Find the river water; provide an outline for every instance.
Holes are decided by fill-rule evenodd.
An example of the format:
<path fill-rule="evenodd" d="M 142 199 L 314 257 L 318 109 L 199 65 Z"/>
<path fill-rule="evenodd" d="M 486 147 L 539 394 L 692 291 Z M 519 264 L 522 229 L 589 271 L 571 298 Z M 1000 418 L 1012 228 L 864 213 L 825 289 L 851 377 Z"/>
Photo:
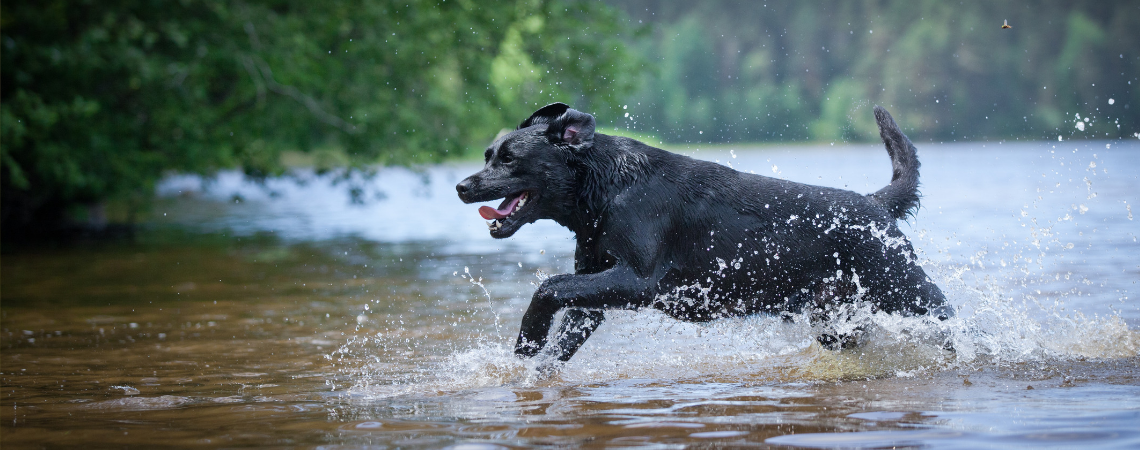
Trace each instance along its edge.
<path fill-rule="evenodd" d="M 1140 146 L 1138 141 L 921 144 L 923 210 L 903 228 L 960 314 L 946 323 L 882 316 L 865 316 L 870 332 L 862 347 L 835 353 L 818 347 L 808 324 L 755 316 L 700 324 L 680 323 L 653 311 L 614 312 L 573 360 L 549 377 L 510 354 L 521 313 L 542 276 L 571 271 L 573 246 L 570 233 L 549 221 L 529 225 L 509 240 L 491 240 L 476 208 L 456 200 L 453 185 L 479 166 L 459 163 L 413 171 L 385 168 L 373 179 L 343 179 L 306 173 L 257 185 L 229 172 L 210 180 L 174 176 L 163 182 L 152 222 L 133 241 L 33 247 L 7 245 L 2 260 L 3 307 L 0 340 L 0 436 L 4 449 L 75 446 L 400 448 L 639 447 L 736 446 L 822 448 L 1137 448 L 1140 444 L 1140 246 L 1134 205 L 1140 201 Z M 871 193 L 889 180 L 890 163 L 881 146 L 679 149 L 745 171 Z M 933 333 L 952 336 L 955 352 L 945 351 L 921 337 Z"/>

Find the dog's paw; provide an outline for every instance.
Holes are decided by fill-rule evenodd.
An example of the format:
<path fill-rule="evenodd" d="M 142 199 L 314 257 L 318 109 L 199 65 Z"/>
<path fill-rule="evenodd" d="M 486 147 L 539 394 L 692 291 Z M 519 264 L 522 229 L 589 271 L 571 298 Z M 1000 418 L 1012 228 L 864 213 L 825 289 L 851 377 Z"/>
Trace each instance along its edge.
<path fill-rule="evenodd" d="M 536 367 L 537 377 L 540 380 L 549 380 L 556 376 L 560 371 L 560 370 L 565 364 L 564 362 L 556 360 L 552 360 L 548 361 L 544 361 Z"/>
<path fill-rule="evenodd" d="M 516 344 L 514 352 L 517 358 L 528 359 L 533 357 L 539 353 L 542 349 L 542 345 L 536 342 L 532 342 L 520 336 L 518 341 Z"/>
<path fill-rule="evenodd" d="M 836 351 L 854 348 L 859 345 L 859 333 L 849 334 L 827 332 L 817 336 L 816 339 L 823 347 L 829 350 Z"/>

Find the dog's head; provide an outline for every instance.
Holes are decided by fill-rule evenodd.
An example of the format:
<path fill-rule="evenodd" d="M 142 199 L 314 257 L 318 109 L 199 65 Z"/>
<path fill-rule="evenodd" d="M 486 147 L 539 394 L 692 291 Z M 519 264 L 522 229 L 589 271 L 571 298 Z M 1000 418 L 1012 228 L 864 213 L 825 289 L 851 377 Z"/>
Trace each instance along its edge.
<path fill-rule="evenodd" d="M 557 220 L 568 213 L 573 204 L 574 186 L 574 175 L 569 163 L 575 153 L 587 150 L 593 145 L 595 121 L 593 116 L 577 111 L 562 103 L 553 103 L 538 110 L 519 125 L 517 129 L 495 140 L 485 151 L 485 168 L 459 183 L 456 188 L 460 199 L 466 203 L 484 202 L 504 198 L 498 209 L 487 206 L 480 207 L 479 212 L 488 221 L 491 237 L 504 239 L 514 234 L 522 225 L 546 218 Z"/>

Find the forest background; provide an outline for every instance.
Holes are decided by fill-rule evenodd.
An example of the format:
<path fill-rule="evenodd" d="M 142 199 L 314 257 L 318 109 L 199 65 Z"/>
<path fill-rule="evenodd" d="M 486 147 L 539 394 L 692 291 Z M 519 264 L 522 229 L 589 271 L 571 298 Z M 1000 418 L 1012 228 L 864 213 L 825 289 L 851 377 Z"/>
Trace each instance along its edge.
<path fill-rule="evenodd" d="M 804 2 L 610 0 L 606 2 L 557 0 L 494 2 L 455 0 L 317 3 L 287 0 L 240 1 L 59 0 L 0 3 L 0 187 L 5 241 L 141 220 L 161 177 L 174 173 L 212 174 L 237 167 L 254 179 L 283 175 L 298 163 L 340 175 L 390 165 L 420 165 L 476 154 L 502 129 L 512 128 L 538 106 L 559 100 L 596 115 L 601 125 L 613 131 L 654 137 L 667 143 L 870 142 L 877 138 L 870 106 L 887 105 L 915 141 L 1135 139 L 1140 131 L 1140 90 L 1140 4 L 1126 0 L 1075 2 L 816 1 Z"/>

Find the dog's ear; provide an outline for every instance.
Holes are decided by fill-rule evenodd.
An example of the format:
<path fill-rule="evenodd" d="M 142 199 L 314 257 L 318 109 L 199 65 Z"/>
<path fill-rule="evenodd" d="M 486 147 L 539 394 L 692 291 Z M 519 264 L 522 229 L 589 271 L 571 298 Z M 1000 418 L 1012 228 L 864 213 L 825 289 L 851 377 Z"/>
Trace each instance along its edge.
<path fill-rule="evenodd" d="M 553 142 L 563 142 L 578 150 L 592 146 L 595 128 L 595 119 L 592 115 L 568 108 L 563 114 L 549 124 L 546 134 Z"/>
<path fill-rule="evenodd" d="M 519 125 L 517 129 L 521 129 L 540 124 L 549 124 L 566 112 L 570 107 L 563 103 L 553 103 L 545 106 L 536 111 Z"/>
<path fill-rule="evenodd" d="M 547 135 L 554 142 L 564 142 L 577 150 L 591 146 L 594 136 L 595 120 L 592 115 L 575 110 L 563 103 L 552 103 L 541 108 L 520 124 L 517 129 L 521 129 L 542 124 L 548 124 Z"/>

